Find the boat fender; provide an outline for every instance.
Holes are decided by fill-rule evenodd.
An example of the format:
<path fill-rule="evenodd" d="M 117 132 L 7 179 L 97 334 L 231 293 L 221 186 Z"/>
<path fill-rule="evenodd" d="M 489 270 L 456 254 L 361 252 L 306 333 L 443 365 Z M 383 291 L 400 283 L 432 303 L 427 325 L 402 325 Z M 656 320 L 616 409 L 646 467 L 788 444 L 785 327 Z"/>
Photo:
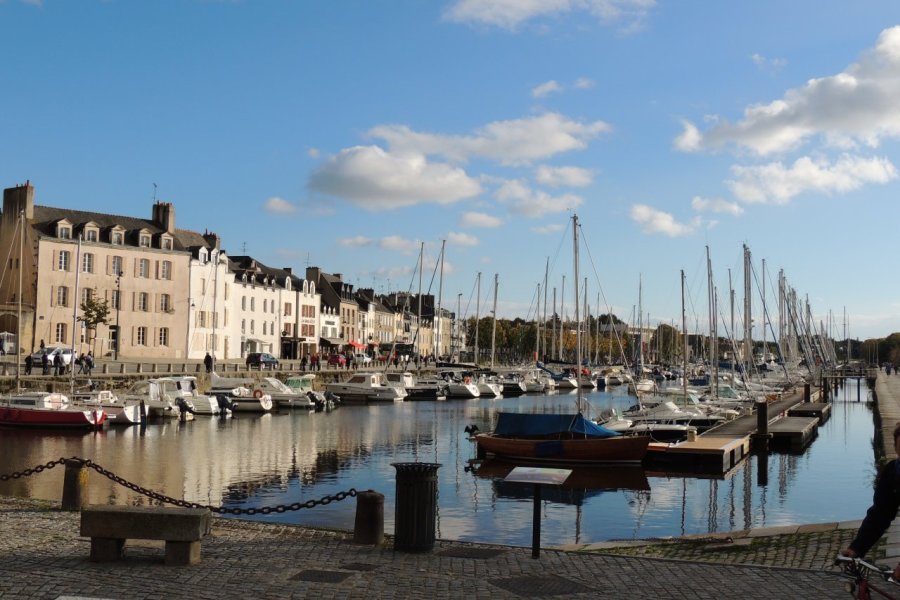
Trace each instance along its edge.
<path fill-rule="evenodd" d="M 262 390 L 256 389 L 253 393 L 254 398 L 258 399 L 262 398 L 263 394 Z"/>
<path fill-rule="evenodd" d="M 471 379 L 469 377 L 465 377 L 464 379 L 464 383 L 467 385 L 471 383 Z"/>

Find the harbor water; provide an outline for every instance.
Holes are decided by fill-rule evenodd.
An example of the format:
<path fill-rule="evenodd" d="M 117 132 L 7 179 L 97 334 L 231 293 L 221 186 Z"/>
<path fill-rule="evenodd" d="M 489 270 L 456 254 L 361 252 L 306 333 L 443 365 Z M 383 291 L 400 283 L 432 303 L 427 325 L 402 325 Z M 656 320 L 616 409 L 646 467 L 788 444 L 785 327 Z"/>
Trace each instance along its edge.
<path fill-rule="evenodd" d="M 199 417 L 191 422 L 151 422 L 145 429 L 113 427 L 100 432 L 78 433 L 7 429 L 0 431 L 0 473 L 9 474 L 60 458 L 76 456 L 89 459 L 130 482 L 168 496 L 214 506 L 260 508 L 318 499 L 351 489 L 379 491 L 385 495 L 385 532 L 393 532 L 395 472 L 392 462 L 439 462 L 437 536 L 445 539 L 530 546 L 533 508 L 532 486 L 502 481 L 511 465 L 490 461 L 474 465 L 475 448 L 463 428 L 472 424 L 489 431 L 498 411 L 535 412 L 574 412 L 576 396 L 555 394 L 504 399 L 433 402 L 410 402 L 371 406 L 347 406 L 328 413 L 241 414 L 228 420 Z M 765 460 L 753 455 L 726 475 L 714 477 L 685 476 L 633 467 L 603 467 L 576 469 L 565 488 L 543 490 L 542 539 L 543 546 L 698 534 L 794 524 L 829 522 L 860 519 L 871 502 L 875 468 L 872 413 L 864 383 L 857 402 L 857 383 L 853 380 L 839 392 L 831 418 L 819 428 L 815 441 L 801 454 L 772 453 Z M 250 517 L 259 520 L 352 530 L 357 503 L 350 498 L 314 508 Z M 64 473 L 61 466 L 45 472 L 0 483 L 0 494 L 60 500 Z M 156 502 L 92 471 L 89 480 L 90 503 L 149 505 Z M 594 409 L 626 408 L 635 400 L 623 393 L 600 391 L 585 395 Z"/>

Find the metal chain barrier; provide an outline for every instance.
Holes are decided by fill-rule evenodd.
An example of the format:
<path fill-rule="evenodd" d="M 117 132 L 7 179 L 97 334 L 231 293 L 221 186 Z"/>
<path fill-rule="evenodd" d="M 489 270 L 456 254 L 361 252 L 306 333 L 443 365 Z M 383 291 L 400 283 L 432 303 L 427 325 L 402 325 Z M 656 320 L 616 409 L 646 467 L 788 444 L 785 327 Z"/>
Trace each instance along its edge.
<path fill-rule="evenodd" d="M 42 465 L 37 465 L 36 467 L 13 473 L 0 475 L 0 481 L 8 481 L 12 479 L 17 479 L 30 476 L 44 471 L 49 470 L 58 465 L 65 464 L 67 459 L 61 457 L 60 459 L 52 461 Z"/>
<path fill-rule="evenodd" d="M 73 457 L 69 459 L 62 458 L 23 471 L 0 475 L 0 481 L 6 481 L 39 473 L 65 463 L 70 460 L 79 462 L 84 466 L 91 468 L 105 477 L 133 491 L 160 502 L 186 508 L 204 508 L 218 514 L 237 515 L 265 515 L 307 509 L 356 496 L 358 492 L 355 488 L 318 499 L 279 505 L 272 507 L 250 508 L 230 508 L 222 506 L 218 507 L 191 502 L 167 496 L 140 486 L 121 477 L 88 459 Z"/>

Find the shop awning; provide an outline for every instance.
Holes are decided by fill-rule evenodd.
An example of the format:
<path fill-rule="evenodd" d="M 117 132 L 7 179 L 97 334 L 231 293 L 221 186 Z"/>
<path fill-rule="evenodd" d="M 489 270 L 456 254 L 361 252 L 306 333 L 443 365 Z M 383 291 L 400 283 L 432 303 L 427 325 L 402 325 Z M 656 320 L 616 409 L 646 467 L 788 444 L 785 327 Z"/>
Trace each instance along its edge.
<path fill-rule="evenodd" d="M 346 344 L 345 340 L 341 338 L 330 338 L 320 337 L 320 343 L 324 345 L 335 346 L 342 346 Z"/>
<path fill-rule="evenodd" d="M 353 347 L 359 349 L 365 349 L 367 345 L 352 341 L 348 343 Z"/>

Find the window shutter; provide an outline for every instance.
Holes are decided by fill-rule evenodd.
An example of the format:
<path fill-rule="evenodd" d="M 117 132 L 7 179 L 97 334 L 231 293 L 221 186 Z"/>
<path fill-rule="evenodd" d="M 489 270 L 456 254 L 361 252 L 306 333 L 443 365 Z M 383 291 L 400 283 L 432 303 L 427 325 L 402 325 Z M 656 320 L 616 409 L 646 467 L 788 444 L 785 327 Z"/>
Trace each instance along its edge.
<path fill-rule="evenodd" d="M 135 275 L 139 274 L 139 259 L 135 258 L 134 261 L 134 271 Z"/>
<path fill-rule="evenodd" d="M 112 273 L 112 256 L 108 255 L 106 258 L 106 274 L 109 275 Z"/>
<path fill-rule="evenodd" d="M 155 266 L 155 279 L 159 279 L 160 277 L 159 273 L 160 269 L 160 265 L 158 260 L 153 262 L 155 262 L 154 268 Z"/>
<path fill-rule="evenodd" d="M 57 250 L 53 250 L 52 259 L 53 260 L 52 269 L 50 269 L 54 271 L 59 269 L 59 253 Z"/>
<path fill-rule="evenodd" d="M 56 302 L 56 288 L 55 286 L 51 286 L 50 291 L 50 307 L 55 306 Z"/>

